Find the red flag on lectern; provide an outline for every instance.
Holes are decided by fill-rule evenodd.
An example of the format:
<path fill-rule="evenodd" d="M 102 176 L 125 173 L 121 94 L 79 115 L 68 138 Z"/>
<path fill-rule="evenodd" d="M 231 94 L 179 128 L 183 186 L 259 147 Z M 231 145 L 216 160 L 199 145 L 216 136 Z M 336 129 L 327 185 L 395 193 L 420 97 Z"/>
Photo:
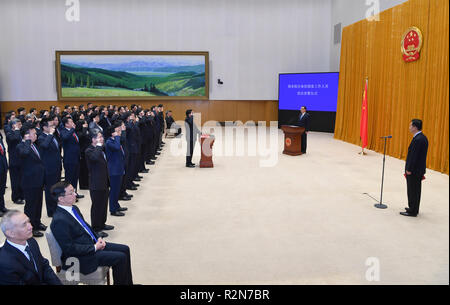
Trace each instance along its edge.
<path fill-rule="evenodd" d="M 367 96 L 368 80 L 366 79 L 364 94 L 362 104 L 361 116 L 360 127 L 360 131 L 361 145 L 363 149 L 367 147 L 368 139 L 368 113 Z"/>

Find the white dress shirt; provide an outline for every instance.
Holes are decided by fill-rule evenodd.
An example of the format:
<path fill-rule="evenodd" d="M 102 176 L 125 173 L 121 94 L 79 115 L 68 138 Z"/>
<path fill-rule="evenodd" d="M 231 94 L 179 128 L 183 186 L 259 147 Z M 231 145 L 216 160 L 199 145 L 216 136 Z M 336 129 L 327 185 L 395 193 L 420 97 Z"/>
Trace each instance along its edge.
<path fill-rule="evenodd" d="M 72 210 L 72 207 L 67 206 L 63 206 L 58 204 L 58 208 L 59 207 L 67 211 L 80 225 L 89 235 L 90 237 L 91 235 L 83 225 L 74 214 Z M 95 244 L 94 247 L 95 251 L 97 251 L 96 246 L 95 248 Z"/>
<path fill-rule="evenodd" d="M 14 247 L 24 254 L 27 259 L 30 260 L 30 258 L 28 254 L 25 250 L 25 249 L 28 245 L 27 241 L 25 245 L 23 245 L 17 244 L 12 242 L 8 240 L 7 241 L 10 245 Z"/>

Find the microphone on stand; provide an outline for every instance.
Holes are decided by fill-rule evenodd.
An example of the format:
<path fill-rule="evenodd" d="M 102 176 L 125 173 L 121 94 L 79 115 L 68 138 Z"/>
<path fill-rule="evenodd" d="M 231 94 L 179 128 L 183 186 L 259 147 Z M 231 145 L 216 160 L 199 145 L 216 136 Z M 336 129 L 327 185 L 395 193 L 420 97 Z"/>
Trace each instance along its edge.
<path fill-rule="evenodd" d="M 386 209 L 387 207 L 387 205 L 383 204 L 383 194 L 384 176 L 385 163 L 386 155 L 386 151 L 387 139 L 391 139 L 393 135 L 390 135 L 381 137 L 380 138 L 384 139 L 384 148 L 383 163 L 382 178 L 381 187 L 380 202 L 374 205 L 377 208 L 382 209 Z"/>

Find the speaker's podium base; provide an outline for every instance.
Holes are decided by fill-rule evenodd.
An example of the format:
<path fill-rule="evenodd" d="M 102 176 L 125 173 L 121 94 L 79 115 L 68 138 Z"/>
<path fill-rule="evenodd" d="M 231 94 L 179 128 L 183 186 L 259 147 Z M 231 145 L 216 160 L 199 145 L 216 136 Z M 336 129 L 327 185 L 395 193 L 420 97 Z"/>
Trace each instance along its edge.
<path fill-rule="evenodd" d="M 305 131 L 305 127 L 292 126 L 284 125 L 280 127 L 283 131 L 285 136 L 283 154 L 294 156 L 302 155 L 301 148 L 301 137 Z"/>
<path fill-rule="evenodd" d="M 213 168 L 214 166 L 212 159 L 212 147 L 214 143 L 215 137 L 212 135 L 202 135 L 200 139 L 201 147 L 201 158 L 199 166 L 201 168 Z"/>

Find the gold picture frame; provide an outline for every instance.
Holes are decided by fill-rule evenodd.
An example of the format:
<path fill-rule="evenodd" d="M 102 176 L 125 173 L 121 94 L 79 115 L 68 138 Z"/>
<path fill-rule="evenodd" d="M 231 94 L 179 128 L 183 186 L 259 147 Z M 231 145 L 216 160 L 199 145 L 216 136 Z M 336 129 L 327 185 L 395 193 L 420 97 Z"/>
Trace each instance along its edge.
<path fill-rule="evenodd" d="M 80 101 L 147 100 L 209 100 L 209 52 L 201 51 L 55 51 L 57 97 L 59 101 Z"/>

